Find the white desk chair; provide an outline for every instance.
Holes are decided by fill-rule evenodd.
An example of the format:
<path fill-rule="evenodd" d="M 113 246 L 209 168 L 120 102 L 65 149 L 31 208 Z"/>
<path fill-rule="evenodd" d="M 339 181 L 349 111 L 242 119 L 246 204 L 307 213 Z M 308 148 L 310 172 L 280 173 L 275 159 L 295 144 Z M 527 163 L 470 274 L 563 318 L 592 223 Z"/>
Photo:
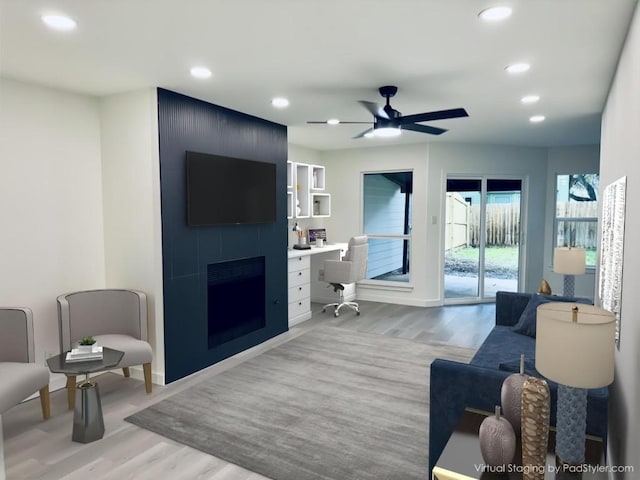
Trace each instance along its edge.
<path fill-rule="evenodd" d="M 344 301 L 344 285 L 354 283 L 365 278 L 368 252 L 367 236 L 357 236 L 351 238 L 348 244 L 348 249 L 342 260 L 325 260 L 324 265 L 324 269 L 319 271 L 319 279 L 328 283 L 340 294 L 340 302 L 325 304 L 322 310 L 324 313 L 328 307 L 334 307 L 334 316 L 338 318 L 340 309 L 346 305 L 356 311 L 357 315 L 360 315 L 358 302 Z"/>

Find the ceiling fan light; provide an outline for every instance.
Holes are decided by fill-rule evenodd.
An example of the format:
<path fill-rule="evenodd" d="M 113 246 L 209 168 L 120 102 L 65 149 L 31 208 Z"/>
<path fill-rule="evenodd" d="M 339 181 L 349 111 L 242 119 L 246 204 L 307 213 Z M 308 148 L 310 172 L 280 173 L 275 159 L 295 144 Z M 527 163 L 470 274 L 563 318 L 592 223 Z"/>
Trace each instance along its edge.
<path fill-rule="evenodd" d="M 373 135 L 377 137 L 384 138 L 398 137 L 402 133 L 400 128 L 392 127 L 380 127 L 382 128 L 377 128 L 373 131 Z"/>
<path fill-rule="evenodd" d="M 328 119 L 326 123 L 330 125 L 336 125 L 340 123 L 340 120 L 336 118 Z"/>
<path fill-rule="evenodd" d="M 543 115 L 534 115 L 529 118 L 529 121 L 533 123 L 539 123 L 545 121 L 546 117 Z"/>
<path fill-rule="evenodd" d="M 479 17 L 483 20 L 493 22 L 504 20 L 511 16 L 512 12 L 511 8 L 507 6 L 495 6 L 497 7 L 488 8 L 483 10 L 479 13 Z"/>

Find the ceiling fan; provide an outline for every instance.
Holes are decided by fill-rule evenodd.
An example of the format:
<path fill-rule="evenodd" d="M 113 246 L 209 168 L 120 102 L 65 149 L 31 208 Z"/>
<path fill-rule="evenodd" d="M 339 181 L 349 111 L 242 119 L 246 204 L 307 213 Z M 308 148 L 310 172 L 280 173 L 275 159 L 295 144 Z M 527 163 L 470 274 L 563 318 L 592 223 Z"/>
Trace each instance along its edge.
<path fill-rule="evenodd" d="M 373 124 L 373 126 L 352 138 L 356 139 L 371 135 L 382 137 L 400 136 L 401 130 L 408 130 L 435 135 L 440 135 L 448 130 L 420 124 L 422 122 L 463 117 L 467 118 L 468 114 L 464 108 L 459 108 L 402 116 L 400 112 L 391 107 L 390 100 L 397 92 L 398 88 L 394 86 L 384 86 L 379 88 L 379 92 L 386 100 L 386 105 L 382 107 L 376 103 L 367 101 L 359 101 L 374 117 L 374 122 L 330 121 L 308 121 L 307 124 L 334 124 L 338 123 L 351 124 Z"/>

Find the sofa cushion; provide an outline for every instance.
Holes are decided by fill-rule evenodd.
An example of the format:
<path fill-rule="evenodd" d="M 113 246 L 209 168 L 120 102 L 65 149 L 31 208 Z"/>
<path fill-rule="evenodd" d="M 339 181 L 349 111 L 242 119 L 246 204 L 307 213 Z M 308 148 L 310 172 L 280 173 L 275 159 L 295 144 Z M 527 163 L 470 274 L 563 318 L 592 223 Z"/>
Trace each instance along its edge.
<path fill-rule="evenodd" d="M 512 327 L 499 325 L 494 327 L 473 358 L 470 363 L 475 366 L 497 370 L 501 363 L 510 361 L 515 357 L 519 358 L 519 354 L 524 354 L 526 359 L 533 359 L 535 355 L 535 340 L 527 336 L 521 335 L 512 331 Z"/>
<path fill-rule="evenodd" d="M 539 305 L 552 302 L 569 302 L 587 304 L 592 304 L 591 300 L 583 298 L 578 298 L 535 294 L 531 296 L 531 297 L 527 305 L 521 315 L 517 323 L 513 327 L 514 332 L 534 338 L 536 337 L 536 331 L 537 309 Z"/>

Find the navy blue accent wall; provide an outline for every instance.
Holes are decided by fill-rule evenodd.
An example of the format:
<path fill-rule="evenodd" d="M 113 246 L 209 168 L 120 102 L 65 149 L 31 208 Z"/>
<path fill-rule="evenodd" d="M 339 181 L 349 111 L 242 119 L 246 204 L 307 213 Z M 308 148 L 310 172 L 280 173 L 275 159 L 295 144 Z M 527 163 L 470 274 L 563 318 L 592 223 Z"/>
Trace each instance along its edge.
<path fill-rule="evenodd" d="M 206 367 L 275 336 L 287 330 L 287 242 L 286 195 L 287 130 L 284 126 L 163 89 L 158 89 L 158 102 L 163 259 L 165 360 L 165 381 L 169 383 Z M 185 151 L 192 151 L 275 163 L 277 171 L 277 220 L 274 224 L 231 225 L 200 227 L 187 227 Z M 207 321 L 207 264 L 237 259 L 265 256 L 266 284 L 266 327 L 212 348 L 208 349 Z M 235 307 L 241 310 L 244 305 L 240 304 Z"/>

